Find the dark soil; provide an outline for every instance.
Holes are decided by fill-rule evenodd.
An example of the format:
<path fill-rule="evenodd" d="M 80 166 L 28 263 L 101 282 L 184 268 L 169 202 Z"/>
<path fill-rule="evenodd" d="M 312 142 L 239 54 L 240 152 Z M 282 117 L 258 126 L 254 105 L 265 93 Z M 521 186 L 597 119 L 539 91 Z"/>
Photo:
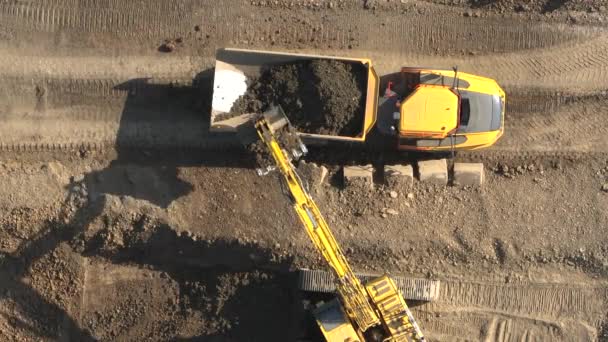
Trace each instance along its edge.
<path fill-rule="evenodd" d="M 256 112 L 261 112 L 273 105 L 280 105 L 283 109 L 293 125 L 302 132 L 318 134 L 354 136 L 359 133 L 363 124 L 365 99 L 366 69 L 361 65 L 329 60 L 315 60 L 274 66 L 264 71 L 258 79 L 252 80 L 247 92 L 234 105 L 231 111 L 233 115 Z"/>

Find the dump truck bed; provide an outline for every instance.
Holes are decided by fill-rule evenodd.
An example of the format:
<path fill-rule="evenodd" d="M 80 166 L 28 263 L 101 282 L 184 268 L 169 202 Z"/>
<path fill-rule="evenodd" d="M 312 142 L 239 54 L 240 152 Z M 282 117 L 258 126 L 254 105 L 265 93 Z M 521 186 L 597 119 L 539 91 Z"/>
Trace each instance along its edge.
<path fill-rule="evenodd" d="M 221 49 L 217 51 L 214 79 L 214 87 L 210 126 L 210 130 L 214 132 L 235 132 L 239 126 L 249 120 L 254 113 L 243 113 L 236 114 L 230 111 L 239 98 L 247 93 L 248 82 L 258 77 L 269 68 L 280 65 L 317 60 L 333 60 L 356 65 L 363 67 L 366 73 L 361 88 L 363 92 L 363 114 L 360 121 L 356 123 L 356 128 L 353 134 L 346 135 L 334 134 L 315 134 L 298 130 L 300 137 L 308 144 L 322 143 L 331 140 L 338 141 L 363 142 L 375 123 L 377 112 L 378 90 L 379 83 L 377 75 L 369 59 L 334 57 L 252 50 L 236 49 Z M 312 117 L 316 113 L 310 113 Z"/>

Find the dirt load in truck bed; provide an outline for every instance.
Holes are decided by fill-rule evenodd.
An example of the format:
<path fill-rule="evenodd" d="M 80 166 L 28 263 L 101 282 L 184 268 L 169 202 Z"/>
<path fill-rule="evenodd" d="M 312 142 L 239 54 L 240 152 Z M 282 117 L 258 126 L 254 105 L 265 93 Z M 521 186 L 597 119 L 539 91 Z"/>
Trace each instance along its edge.
<path fill-rule="evenodd" d="M 254 112 L 262 112 L 272 105 L 280 105 L 283 109 L 293 125 L 301 132 L 316 134 L 354 136 L 360 132 L 363 125 L 365 106 L 365 97 L 367 70 L 360 64 L 331 60 L 311 60 L 273 66 L 263 71 L 259 78 L 250 80 L 247 92 L 236 101 L 232 107 L 231 114 L 235 115 Z"/>

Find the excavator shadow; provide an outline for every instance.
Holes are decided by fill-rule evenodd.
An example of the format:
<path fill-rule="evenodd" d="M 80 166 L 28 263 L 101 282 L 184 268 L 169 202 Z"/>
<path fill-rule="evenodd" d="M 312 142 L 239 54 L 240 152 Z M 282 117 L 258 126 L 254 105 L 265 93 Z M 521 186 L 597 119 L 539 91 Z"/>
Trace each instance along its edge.
<path fill-rule="evenodd" d="M 158 281 L 177 283 L 178 288 L 177 307 L 167 307 L 175 319 L 169 322 L 160 322 L 171 340 L 180 335 L 179 322 L 198 317 L 203 319 L 197 323 L 199 333 L 185 340 L 218 341 L 246 341 L 254 331 L 262 340 L 279 341 L 289 335 L 294 313 L 288 309 L 296 296 L 291 258 L 255 243 L 236 240 L 200 240 L 171 226 L 165 222 L 134 211 L 119 211 L 127 216 L 111 216 L 119 197 L 106 194 L 87 199 L 86 192 L 98 185 L 86 185 L 99 180 L 86 177 L 81 181 L 70 184 L 69 194 L 57 219 L 49 222 L 37 236 L 23 243 L 15 255 L 0 257 L 0 300 L 8 299 L 14 303 L 16 317 L 9 317 L 12 325 L 26 331 L 32 336 L 71 341 L 96 341 L 109 330 L 100 319 L 106 312 L 95 310 L 93 316 L 87 314 L 82 303 L 112 301 L 112 310 L 122 302 L 115 298 L 126 298 L 129 308 L 133 297 L 145 304 L 147 300 L 166 302 L 172 299 L 168 291 L 166 299 L 137 297 L 136 289 L 154 281 L 147 278 L 138 286 L 132 270 L 151 270 L 167 277 Z M 75 272 L 93 274 L 100 264 L 105 278 L 128 279 L 132 286 L 119 287 L 121 293 L 115 293 L 112 299 L 96 298 L 112 292 L 113 281 L 99 283 L 83 280 L 77 292 L 87 296 L 78 300 L 77 308 L 68 309 L 54 299 L 30 284 L 27 273 L 34 267 L 39 267 L 59 252 L 89 261 L 82 263 L 85 270 Z M 158 207 L 166 206 L 174 198 L 156 203 Z M 109 172 L 103 182 L 112 182 Z M 111 191 L 113 184 L 100 187 Z M 148 306 L 144 305 L 135 310 L 148 310 Z M 274 327 L 261 331 L 260 326 Z M 116 243 L 117 235 L 121 237 L 120 243 Z M 177 190 L 171 197 L 180 196 Z M 48 272 L 56 272 L 51 266 Z"/>
<path fill-rule="evenodd" d="M 176 229 L 164 223 L 158 224 L 140 223 L 127 232 L 125 247 L 112 251 L 107 251 L 104 247 L 104 238 L 107 232 L 101 231 L 85 243 L 84 256 L 95 257 L 102 256 L 114 265 L 134 265 L 166 274 L 168 278 L 179 285 L 179 308 L 176 314 L 186 321 L 189 317 L 198 317 L 200 333 L 183 340 L 198 341 L 238 341 L 247 340 L 253 332 L 257 334 L 256 338 L 267 341 L 278 341 L 289 335 L 288 329 L 291 323 L 292 314 L 288 309 L 292 300 L 292 275 L 290 271 L 292 260 L 288 257 L 281 257 L 271 250 L 253 243 L 239 242 L 235 240 L 198 240 L 186 234 L 177 233 Z M 259 328 L 265 326 L 274 328 L 266 330 Z"/>

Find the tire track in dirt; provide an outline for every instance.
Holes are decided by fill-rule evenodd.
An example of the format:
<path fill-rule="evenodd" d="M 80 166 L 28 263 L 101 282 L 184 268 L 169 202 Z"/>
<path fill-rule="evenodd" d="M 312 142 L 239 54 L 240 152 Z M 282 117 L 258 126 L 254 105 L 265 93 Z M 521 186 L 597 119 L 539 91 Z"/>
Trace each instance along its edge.
<path fill-rule="evenodd" d="M 42 92 L 50 103 L 60 106 L 64 104 L 83 104 L 90 100 L 107 105 L 107 101 L 123 101 L 129 96 L 135 96 L 145 100 L 151 100 L 157 97 L 167 97 L 169 93 L 185 88 L 194 87 L 201 91 L 211 86 L 211 77 L 206 77 L 195 80 L 184 77 L 145 77 L 132 79 L 116 78 L 95 78 L 91 79 L 44 77 L 36 78 L 9 76 L 0 77 L 0 88 L 3 92 L 2 103 L 16 102 L 21 103 L 34 103 L 39 100 L 40 95 L 35 92 Z M 532 116 L 549 116 L 560 107 L 584 102 L 601 101 L 608 96 L 608 90 L 575 92 L 568 89 L 554 89 L 534 87 L 513 87 L 505 88 L 508 98 L 508 109 L 509 123 Z"/>
<path fill-rule="evenodd" d="M 35 150 L 102 149 L 115 146 L 124 147 L 165 148 L 169 147 L 215 149 L 221 150 L 239 144 L 230 136 L 216 136 L 208 132 L 208 116 L 204 99 L 209 80 L 175 79 L 137 79 L 133 80 L 111 79 L 64 79 L 52 78 L 34 79 L 9 77 L 0 79 L 0 84 L 11 85 L 5 89 L 19 89 L 9 93 L 0 92 L 0 98 L 9 99 L 2 105 L 7 107 L 2 115 L 4 123 L 0 128 L 0 150 Z M 42 102 L 35 89 L 45 89 Z"/>
<path fill-rule="evenodd" d="M 589 92 L 599 89 L 608 89 L 608 37 L 602 29 L 576 28 L 548 24 L 496 25 L 475 19 L 446 15 L 445 29 L 423 24 L 427 17 L 413 16 L 414 23 L 389 18 L 385 24 L 371 25 L 367 33 L 352 25 L 378 20 L 364 11 L 357 11 L 346 18 L 335 15 L 349 24 L 342 27 L 336 23 L 314 22 L 304 29 L 293 25 L 285 35 L 308 44 L 312 38 L 323 44 L 349 45 L 356 36 L 360 45 L 345 54 L 372 57 L 381 73 L 393 72 L 405 64 L 446 66 L 459 63 L 462 70 L 492 76 L 508 88 L 521 89 L 515 94 L 508 93 L 509 101 L 513 101 L 513 112 L 508 102 L 507 132 L 497 147 L 497 151 L 526 151 L 542 153 L 553 152 L 565 148 L 571 151 L 601 151 L 606 145 L 603 137 L 606 130 L 600 119 L 605 116 L 604 108 L 589 101 L 564 100 L 560 93 L 568 89 L 583 89 Z M 145 117 L 146 101 L 169 96 L 174 87 L 189 87 L 196 72 L 213 67 L 213 57 L 146 56 L 105 58 L 99 57 L 42 58 L 0 52 L 0 65 L 4 66 L 0 80 L 7 90 L 0 92 L 0 108 L 9 113 L 15 108 L 21 109 L 21 115 L 38 115 L 45 110 L 53 110 L 56 116 L 71 120 L 89 121 L 94 125 L 112 126 L 116 132 L 121 117 L 116 108 L 102 109 L 96 107 L 119 106 L 124 102 L 135 99 L 138 119 Z M 224 21 L 217 32 L 220 41 L 246 41 L 258 47 L 268 43 L 255 40 L 277 27 L 267 16 L 248 18 L 242 16 L 244 10 L 235 6 L 236 2 L 230 2 L 223 6 L 200 5 L 206 10 L 196 15 L 211 18 L 212 22 Z M 488 51 L 532 49 L 526 52 L 507 53 L 500 55 L 459 57 L 422 56 L 420 51 L 455 40 L 484 45 L 489 41 L 500 41 L 503 46 L 486 46 Z M 1 4 L 11 12 L 40 19 L 49 17 L 22 8 L 43 5 L 5 2 Z M 154 131 L 145 120 L 125 120 L 127 131 Z M 377 40 L 388 33 L 409 39 L 400 39 L 383 50 L 386 40 Z M 326 48 L 306 49 L 301 52 L 341 54 L 345 51 Z M 101 135 L 103 144 L 113 141 L 109 130 Z M 177 118 L 193 116 L 193 112 L 176 110 Z M 99 138 L 86 141 L 80 136 L 77 144 L 97 144 Z M 8 132 L 4 145 L 11 147 L 14 141 Z M 117 4 L 109 0 L 99 4 L 99 8 Z M 532 84 L 538 96 L 525 94 Z M 205 119 L 190 121 L 203 127 Z M 132 128 L 136 121 L 145 126 L 140 129 Z M 370 47 L 382 52 L 363 53 Z M 50 137 L 43 137 L 48 144 L 56 143 Z M 200 140 L 196 145 L 214 146 Z M 232 16 L 236 19 L 227 24 L 225 18 Z M 155 3 L 156 8 L 174 10 Z M 479 36 L 467 36 L 466 32 L 476 32 Z M 497 40 L 502 33 L 511 38 Z M 98 8 L 86 3 L 84 9 Z M 193 1 L 182 6 L 198 6 Z M 39 132 L 30 136 L 40 139 Z M 60 144 L 74 143 L 69 139 Z M 150 115 L 162 119 L 162 114 Z M 77 106 L 76 111 L 65 107 Z M 186 145 L 190 146 L 194 143 L 189 140 Z"/>
<path fill-rule="evenodd" d="M 480 74 L 494 78 L 504 87 L 545 87 L 543 88 L 586 90 L 608 89 L 608 35 L 591 40 L 586 43 L 556 49 L 532 51 L 524 54 L 503 54 L 499 56 L 482 56 L 467 58 L 452 58 L 432 56 L 417 56 L 401 57 L 375 51 L 365 52 L 347 52 L 345 56 L 368 56 L 374 61 L 379 74 L 385 74 L 397 71 L 404 65 L 432 65 L 438 67 L 449 67 L 457 64 L 462 71 Z M 0 73 L 7 75 L 45 75 L 62 78 L 107 78 L 112 77 L 131 78 L 146 77 L 150 75 L 167 78 L 174 77 L 178 78 L 191 77 L 197 73 L 213 67 L 214 63 L 213 58 L 194 57 L 190 58 L 174 56 L 168 58 L 143 56 L 111 58 L 96 57 L 46 58 L 23 56 L 0 52 Z M 338 50 L 302 50 L 303 53 L 340 54 Z"/>
<path fill-rule="evenodd" d="M 607 90 L 589 92 L 551 91 L 540 88 L 507 89 L 508 98 L 505 122 L 505 135 L 494 149 L 520 151 L 526 150 L 583 152 L 604 151 L 608 148 L 608 125 L 604 122 L 607 114 L 608 94 Z"/>
<path fill-rule="evenodd" d="M 520 284 L 512 285 L 446 281 L 442 281 L 439 295 L 436 301 L 429 304 L 428 309 L 431 310 L 434 306 L 451 305 L 461 308 L 471 307 L 480 308 L 485 308 L 498 311 L 530 315 L 537 315 L 541 317 L 552 317 L 557 318 L 572 315 L 572 317 L 598 317 L 603 305 L 602 301 L 606 296 L 606 288 L 602 286 L 576 286 L 560 284 Z"/>
<path fill-rule="evenodd" d="M 34 78 L 91 79 L 122 79 L 126 80 L 142 78 L 163 79 L 191 79 L 213 67 L 215 62 L 214 58 L 206 58 L 195 56 L 126 56 L 104 57 L 93 56 L 81 57 L 47 57 L 20 55 L 10 51 L 0 49 L 0 73 L 1 77 Z"/>
<path fill-rule="evenodd" d="M 299 48 L 336 49 L 358 51 L 381 51 L 401 57 L 421 54 L 442 55 L 470 53 L 475 54 L 490 54 L 552 47 L 572 43 L 582 42 L 604 31 L 594 28 L 577 28 L 509 20 L 505 23 L 497 24 L 496 19 L 466 18 L 449 13 L 441 12 L 424 15 L 409 13 L 395 15 L 387 14 L 380 17 L 372 15 L 367 11 L 354 11 L 333 13 L 327 16 L 332 20 L 317 21 L 311 20 L 301 27 L 295 27 L 286 34 L 293 42 L 306 43 Z M 263 14 L 255 18 L 240 21 L 234 26 L 238 31 L 231 30 L 218 41 L 243 43 L 253 48 L 268 48 L 272 46 L 268 43 L 272 37 L 272 32 L 276 31 L 276 23 L 267 19 Z M 244 34 L 237 29 L 243 25 L 247 27 Z M 287 48 L 300 47 L 296 44 Z M 222 31 L 221 23 L 217 28 Z M 268 17 L 274 12 L 269 11 Z"/>
<path fill-rule="evenodd" d="M 606 79 L 608 58 L 608 40 L 606 30 L 600 28 L 567 26 L 559 24 L 534 23 L 508 20 L 504 23 L 492 19 L 478 18 L 465 18 L 448 12 L 423 15 L 416 13 L 407 13 L 385 17 L 376 17 L 368 11 L 336 11 L 322 16 L 311 16 L 309 11 L 284 12 L 273 10 L 265 12 L 256 7 L 250 7 L 235 1 L 218 6 L 191 4 L 182 7 L 196 7 L 194 17 L 188 25 L 184 24 L 188 31 L 192 31 L 194 26 L 202 22 L 198 37 L 213 32 L 213 44 L 204 49 L 203 57 L 209 62 L 206 66 L 211 67 L 215 48 L 230 45 L 252 48 L 293 49 L 298 48 L 305 52 L 343 54 L 361 56 L 369 55 L 374 58 L 381 72 L 393 72 L 405 64 L 451 66 L 458 63 L 463 69 L 491 76 L 504 83 L 519 85 L 525 83 L 558 83 L 563 86 L 585 82 L 587 87 L 593 81 Z M 483 56 L 455 57 L 442 57 L 438 55 L 464 51 L 483 54 Z M 297 21 L 289 26 L 277 21 L 281 14 L 289 16 L 285 20 Z M 150 31 L 143 28 L 131 29 L 128 25 L 124 28 L 137 34 Z M 111 29 L 123 30 L 119 24 L 103 24 Z M 177 32 L 168 32 L 158 35 L 164 37 L 175 37 Z M 165 13 L 154 4 L 150 12 Z M 121 13 L 131 13 L 128 6 Z M 75 10 L 97 10 L 79 7 Z M 155 25 L 154 31 L 163 25 Z M 11 9 L 9 17 L 15 15 Z"/>
<path fill-rule="evenodd" d="M 423 328 L 428 336 L 436 341 L 470 341 L 472 336 L 476 340 L 491 342 L 564 341 L 588 341 L 593 339 L 595 335 L 595 329 L 584 322 L 576 319 L 557 320 L 545 319 L 539 317 L 521 316 L 502 313 L 490 310 L 469 309 L 465 308 L 451 311 L 439 311 L 433 314 L 426 312 L 417 313 L 417 319 L 424 320 Z M 439 320 L 437 314 L 441 315 Z"/>
<path fill-rule="evenodd" d="M 50 32 L 61 30 L 74 30 L 80 32 L 115 32 L 125 37 L 140 36 L 148 36 L 173 35 L 183 32 L 184 24 L 192 21 L 192 8 L 186 4 L 167 6 L 162 6 L 162 1 L 150 6 L 144 6 L 140 3 L 108 3 L 104 6 L 91 6 L 91 4 L 72 4 L 56 2 L 56 4 L 25 2 L 5 2 L 0 2 L 0 15 L 8 22 L 18 27 L 32 28 L 39 31 Z"/>
<path fill-rule="evenodd" d="M 116 79 L 50 79 L 0 78 L 0 84 L 10 85 L 3 89 L 15 89 L 12 93 L 0 93 L 0 98 L 6 99 L 2 105 L 9 107 L 3 115 L 8 125 L 19 126 L 18 130 L 7 130 L 0 141 L 7 147 L 19 142 L 18 148 L 43 141 L 44 145 L 77 143 L 81 145 L 110 144 L 124 132 L 131 132 L 127 136 L 141 136 L 135 140 L 127 138 L 130 143 L 141 142 L 143 147 L 154 148 L 154 138 L 144 139 L 141 134 L 166 130 L 166 134 L 174 134 L 174 146 L 205 146 L 211 148 L 216 144 L 204 140 L 209 134 L 204 132 L 208 118 L 203 111 L 183 104 L 194 101 L 203 88 L 191 88 L 194 82 L 189 79 L 138 79 L 131 81 Z M 532 152 L 553 155 L 560 152 L 599 152 L 607 150 L 608 125 L 604 124 L 608 103 L 604 92 L 587 92 L 575 93 L 533 88 L 508 89 L 509 103 L 506 118 L 506 134 L 492 151 L 497 152 Z M 32 118 L 45 120 L 46 125 L 56 129 L 40 131 L 38 124 L 31 126 L 31 133 L 26 133 L 28 127 L 25 123 Z M 198 139 L 180 133 L 182 120 L 197 129 Z M 80 135 L 66 134 L 75 127 L 80 125 Z M 40 89 L 45 89 L 42 102 L 38 93 Z M 10 110 L 11 103 L 18 109 Z M 96 135 L 95 129 L 102 129 Z M 140 130 L 135 125 L 142 125 Z M 163 111 L 157 108 L 168 108 Z"/>
<path fill-rule="evenodd" d="M 457 152 L 456 156 L 456 161 L 463 162 L 481 162 L 495 165 L 497 163 L 536 164 L 549 166 L 558 161 L 579 162 L 583 162 L 591 160 L 599 160 L 608 159 L 608 153 L 603 151 L 589 152 L 575 151 L 577 152 L 567 151 L 524 151 L 500 150 L 493 147 L 487 150 L 479 151 L 473 151 Z"/>
<path fill-rule="evenodd" d="M 416 310 L 416 315 L 429 335 L 437 337 L 441 340 L 452 340 L 456 337 L 469 336 L 478 336 L 485 341 L 557 340 L 574 341 L 594 336 L 594 328 L 599 326 L 603 308 L 608 292 L 604 285 L 587 285 L 524 283 L 511 285 L 454 281 L 442 281 L 438 299 Z M 564 325 L 570 328 L 563 329 Z"/>
<path fill-rule="evenodd" d="M 126 79 L 116 78 L 99 78 L 91 79 L 43 77 L 39 78 L 30 78 L 10 76 L 6 77 L 0 77 L 0 105 L 9 106 L 23 106 L 27 108 L 37 108 L 43 100 L 45 108 L 59 108 L 76 105 L 97 105 L 101 107 L 125 105 L 125 101 L 135 99 L 146 105 L 148 100 L 150 106 L 163 100 L 172 100 L 171 97 L 184 92 L 198 92 L 203 93 L 205 87 L 211 87 L 211 79 L 195 80 L 188 78 L 166 78 L 162 77 Z"/>
<path fill-rule="evenodd" d="M 430 66 L 446 68 L 457 65 L 461 71 L 482 75 L 496 79 L 503 87 L 541 87 L 550 89 L 597 90 L 608 89 L 608 35 L 604 34 L 584 42 L 543 49 L 532 50 L 527 52 L 507 53 L 498 55 L 463 57 L 445 57 L 414 55 L 400 58 L 384 53 L 370 51 L 367 55 L 374 60 L 379 73 L 384 74 L 399 70 L 403 65 L 420 66 Z"/>
<path fill-rule="evenodd" d="M 205 1 L 187 1 L 176 4 L 154 0 L 145 7 L 138 3 L 105 1 L 98 4 L 93 2 L 55 1 L 42 4 L 29 2 L 0 2 L 0 17 L 15 27 L 26 31 L 53 32 L 62 31 L 82 33 L 110 33 L 142 44 L 147 41 L 157 43 L 159 38 L 183 37 L 193 33 L 197 39 L 211 33 L 214 46 L 206 51 L 212 54 L 215 48 L 228 45 L 237 45 L 253 48 L 306 48 L 372 51 L 385 51 L 401 56 L 416 54 L 451 54 L 474 53 L 489 54 L 551 47 L 571 42 L 582 42 L 602 31 L 592 27 L 575 27 L 558 24 L 535 23 L 502 18 L 499 22 L 494 18 L 468 18 L 440 6 L 435 6 L 421 13 L 415 10 L 394 13 L 388 12 L 380 16 L 362 9 L 349 9 L 325 12 L 321 17 L 317 12 L 303 9 L 280 10 L 250 6 L 249 1 L 234 1 L 216 3 Z M 199 33 L 194 32 L 195 25 L 199 25 Z"/>
<path fill-rule="evenodd" d="M 218 135 L 210 134 L 196 113 L 183 111 L 178 119 L 172 114 L 176 113 L 156 112 L 149 110 L 133 113 L 118 109 L 104 109 L 97 107 L 73 107 L 59 110 L 48 110 L 43 113 L 33 112 L 11 115 L 0 128 L 0 151 L 23 151 L 72 150 L 77 149 L 100 150 L 117 147 L 148 148 L 154 149 L 173 148 L 194 148 L 218 151 L 238 147 L 238 140 L 231 135 Z"/>
<path fill-rule="evenodd" d="M 507 95 L 507 100 L 508 112 L 511 119 L 518 119 L 527 117 L 531 114 L 551 115 L 551 112 L 556 110 L 563 106 L 575 104 L 584 101 L 595 101 L 605 99 L 608 95 L 608 90 L 586 91 L 574 91 L 570 89 L 554 89 L 535 87 L 515 87 L 504 89 Z"/>
<path fill-rule="evenodd" d="M 505 136 L 501 139 L 494 149 L 519 151 L 525 150 L 587 152 L 608 150 L 608 126 L 605 121 L 608 116 L 608 99 L 604 96 L 598 95 L 561 105 L 549 110 L 524 113 L 515 113 L 514 118 L 510 119 L 508 114 L 505 120 Z"/>
<path fill-rule="evenodd" d="M 562 25 L 551 25 L 528 22 L 516 21 L 505 19 L 499 22 L 494 18 L 470 18 L 454 15 L 444 14 L 442 20 L 437 20 L 437 12 L 430 15 L 408 14 L 389 17 L 379 25 L 372 25 L 368 30 L 363 30 L 361 49 L 366 49 L 391 52 L 397 52 L 402 56 L 426 54 L 446 55 L 455 52 L 475 54 L 490 54 L 546 48 L 565 44 L 582 42 L 596 35 L 599 30 L 592 28 L 568 28 Z M 355 15 L 355 22 L 366 22 L 364 17 Z"/>

